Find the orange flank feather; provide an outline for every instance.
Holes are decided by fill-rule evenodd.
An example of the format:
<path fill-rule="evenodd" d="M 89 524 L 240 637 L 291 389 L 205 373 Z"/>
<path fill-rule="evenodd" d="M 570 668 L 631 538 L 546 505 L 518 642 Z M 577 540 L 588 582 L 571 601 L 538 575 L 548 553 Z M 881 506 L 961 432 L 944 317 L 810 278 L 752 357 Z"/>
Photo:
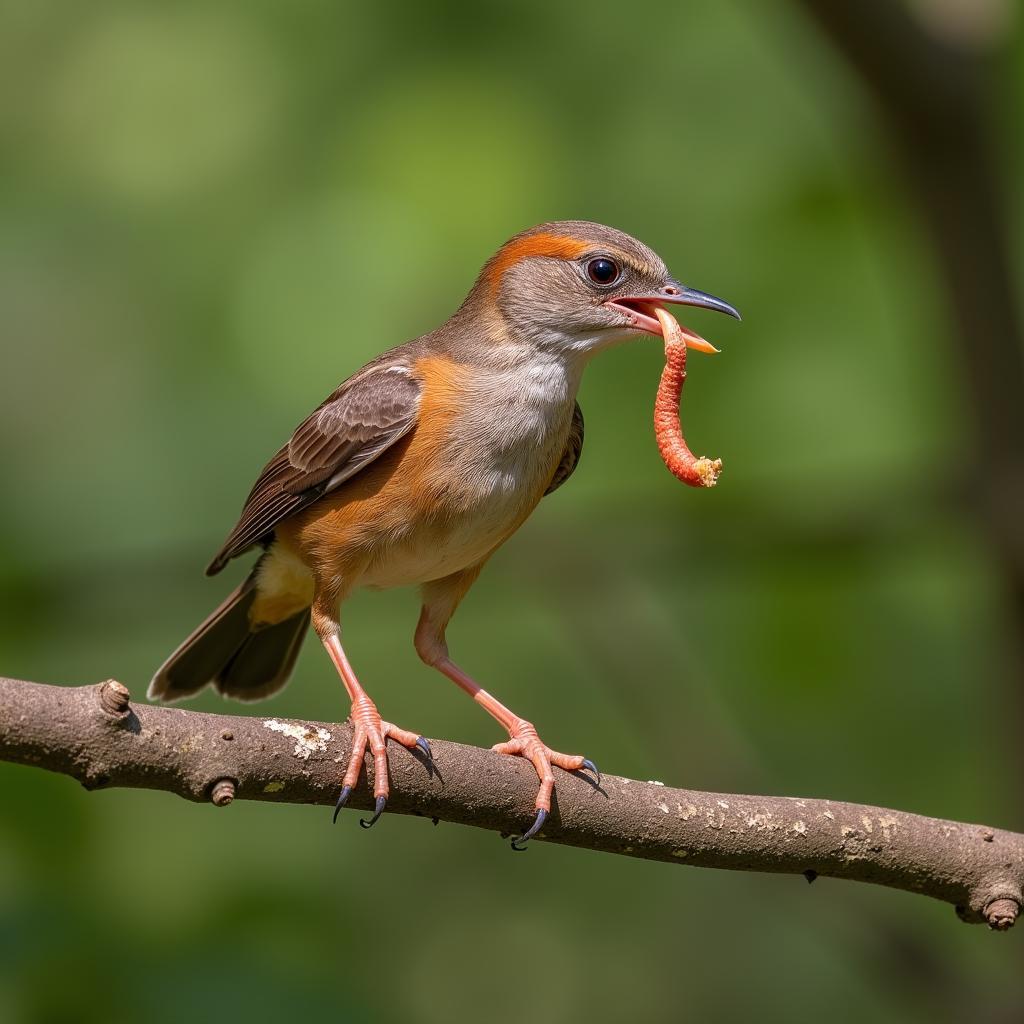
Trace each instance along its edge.
<path fill-rule="evenodd" d="M 267 557 L 270 562 L 279 557 L 306 565 L 319 582 L 318 600 L 331 605 L 342 599 L 354 585 L 383 586 L 405 585 L 449 574 L 453 561 L 461 567 L 481 562 L 521 525 L 540 499 L 554 472 L 554 464 L 537 466 L 537 483 L 513 509 L 494 509 L 494 496 L 481 488 L 480 481 L 453 473 L 452 439 L 459 435 L 452 422 L 466 413 L 472 393 L 469 383 L 473 370 L 444 356 L 432 355 L 415 362 L 412 373 L 425 385 L 415 428 L 354 478 L 277 527 L 276 541 Z M 279 592 L 259 607 L 287 609 L 291 604 Z"/>
<path fill-rule="evenodd" d="M 570 237 L 543 233 L 539 233 L 514 240 L 503 247 L 490 261 L 486 272 L 491 291 L 495 292 L 499 289 L 503 275 L 513 265 L 529 257 L 548 257 L 564 259 L 575 259 L 592 247 L 593 243 Z"/>

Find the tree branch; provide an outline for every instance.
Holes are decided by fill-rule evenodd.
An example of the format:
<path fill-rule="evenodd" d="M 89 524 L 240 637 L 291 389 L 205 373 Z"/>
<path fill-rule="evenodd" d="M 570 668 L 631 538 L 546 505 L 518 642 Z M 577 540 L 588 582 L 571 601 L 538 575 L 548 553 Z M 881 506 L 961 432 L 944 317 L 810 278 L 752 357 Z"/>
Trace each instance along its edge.
<path fill-rule="evenodd" d="M 607 776 L 599 789 L 586 777 L 560 773 L 554 810 L 541 836 L 544 840 L 593 850 L 693 866 L 847 878 L 920 893 L 953 904 L 963 920 L 1005 930 L 1013 925 L 1024 899 L 1024 835 L 869 806 L 823 800 L 702 793 Z M 120 786 L 161 790 L 223 806 L 237 799 L 333 805 L 352 739 L 350 726 L 211 714 L 131 703 L 127 689 L 115 681 L 71 688 L 0 678 L 0 759 L 70 775 L 88 789 Z M 389 746 L 393 793 L 387 810 L 506 832 L 531 818 L 537 779 L 530 764 L 478 748 L 438 740 L 432 743 L 436 772 L 397 743 Z M 352 806 L 367 810 L 372 802 L 368 785 L 352 795 Z"/>

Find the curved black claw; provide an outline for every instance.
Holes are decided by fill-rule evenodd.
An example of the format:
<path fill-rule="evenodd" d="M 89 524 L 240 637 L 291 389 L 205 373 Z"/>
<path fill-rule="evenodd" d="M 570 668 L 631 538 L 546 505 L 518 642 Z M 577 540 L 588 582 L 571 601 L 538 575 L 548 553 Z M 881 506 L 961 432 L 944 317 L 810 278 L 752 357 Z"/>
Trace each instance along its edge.
<path fill-rule="evenodd" d="M 432 750 L 429 743 L 425 737 L 419 736 L 416 741 L 416 746 L 421 749 L 429 760 L 433 759 Z"/>
<path fill-rule="evenodd" d="M 536 817 L 531 827 L 522 835 L 512 840 L 510 845 L 513 850 L 520 852 L 525 851 L 526 846 L 521 844 L 526 844 L 530 838 L 537 834 L 544 824 L 548 814 L 547 810 L 541 808 L 537 810 Z"/>
<path fill-rule="evenodd" d="M 333 816 L 332 822 L 336 823 L 338 815 L 347 802 L 352 791 L 352 787 L 346 785 L 342 789 L 337 801 Z"/>
<path fill-rule="evenodd" d="M 589 770 L 595 774 L 597 787 L 600 788 L 602 777 L 600 772 L 594 763 L 594 762 L 589 759 L 584 759 L 583 763 L 580 770 Z"/>
<path fill-rule="evenodd" d="M 376 797 L 375 812 L 372 818 L 368 821 L 361 818 L 359 823 L 362 828 L 367 829 L 371 828 L 381 816 L 385 808 L 387 801 L 387 797 L 383 796 Z"/>

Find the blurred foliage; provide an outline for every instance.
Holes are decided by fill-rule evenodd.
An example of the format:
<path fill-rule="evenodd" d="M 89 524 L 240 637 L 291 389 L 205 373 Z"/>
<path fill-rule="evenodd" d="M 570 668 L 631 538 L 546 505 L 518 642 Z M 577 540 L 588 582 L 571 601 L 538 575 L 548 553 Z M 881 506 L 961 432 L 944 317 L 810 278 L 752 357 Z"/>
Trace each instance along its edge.
<path fill-rule="evenodd" d="M 460 302 L 482 261 L 511 233 L 548 218 L 584 217 L 614 224 L 649 242 L 683 280 L 736 302 L 746 322 L 692 315 L 725 354 L 694 363 L 684 409 L 690 441 L 726 461 L 722 486 L 706 495 L 679 487 L 660 466 L 649 419 L 661 359 L 657 344 L 638 342 L 596 359 L 581 390 L 588 444 L 578 473 L 492 562 L 452 626 L 459 659 L 562 749 L 583 750 L 607 771 L 705 788 L 827 796 L 1024 828 L 1003 708 L 1005 618 L 986 539 L 943 495 L 949 463 L 966 452 L 966 412 L 928 249 L 856 84 L 792 7 L 744 0 L 718 4 L 397 4 L 7 0 L 0 4 L 0 473 L 0 645 L 5 675 L 77 683 L 117 676 L 140 697 L 154 668 L 227 588 L 201 576 L 260 467 L 300 418 L 369 356 L 439 324 Z M 328 810 L 238 803 L 225 812 L 146 792 L 84 793 L 67 779 L 0 765 L 0 1019 L 8 1022 L 269 1019 L 305 1013 L 356 1021 L 687 1019 L 885 1021 L 1016 1019 L 1023 994 L 1018 936 L 991 938 L 918 897 L 832 882 L 683 870 L 539 845 L 517 858 L 494 835 L 393 817 L 362 835 L 349 814 L 331 829 Z M 345 610 L 349 653 L 386 715 L 423 733 L 487 745 L 501 738 L 475 706 L 414 658 L 415 593 L 360 594 Z M 326 658 L 311 642 L 286 693 L 246 712 L 336 720 L 347 710 Z M 1010 123 L 1017 123 L 1024 56 L 1014 37 L 999 66 Z M 1020 133 L 1005 140 L 1007 178 L 1019 180 Z M 241 712 L 206 694 L 194 707 Z"/>

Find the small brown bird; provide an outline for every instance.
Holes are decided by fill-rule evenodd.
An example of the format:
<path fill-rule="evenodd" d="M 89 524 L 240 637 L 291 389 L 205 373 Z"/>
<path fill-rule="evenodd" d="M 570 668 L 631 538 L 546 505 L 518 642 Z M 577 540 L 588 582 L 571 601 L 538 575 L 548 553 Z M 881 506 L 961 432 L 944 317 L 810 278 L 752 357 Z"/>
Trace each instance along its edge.
<path fill-rule="evenodd" d="M 148 696 L 169 701 L 193 695 L 209 683 L 224 695 L 250 701 L 266 697 L 286 685 L 310 620 L 348 690 L 355 737 L 334 818 L 355 787 L 368 746 L 373 756 L 375 811 L 366 828 L 380 818 L 389 794 L 386 739 L 431 753 L 425 738 L 384 721 L 358 680 L 342 647 L 339 613 L 342 602 L 356 587 L 422 586 L 422 609 L 413 642 L 421 659 L 450 678 L 499 722 L 510 738 L 492 749 L 530 759 L 540 779 L 535 820 L 513 846 L 538 833 L 549 811 L 554 782 L 552 768 L 597 770 L 589 759 L 548 749 L 532 723 L 514 713 L 470 678 L 449 656 L 445 628 L 487 560 L 523 523 L 544 496 L 559 488 L 575 470 L 583 445 L 583 417 L 575 398 L 583 370 L 594 353 L 642 333 L 663 336 L 656 311 L 664 304 L 701 306 L 739 317 L 732 305 L 676 282 L 654 251 L 620 231 L 596 223 L 569 221 L 543 224 L 513 237 L 488 261 L 458 312 L 436 330 L 382 354 L 340 385 L 296 430 L 261 473 L 246 501 L 239 521 L 206 571 L 210 576 L 255 545 L 264 549 L 249 577 L 170 656 L 152 680 Z M 688 347 L 714 351 L 701 337 L 683 329 Z"/>

